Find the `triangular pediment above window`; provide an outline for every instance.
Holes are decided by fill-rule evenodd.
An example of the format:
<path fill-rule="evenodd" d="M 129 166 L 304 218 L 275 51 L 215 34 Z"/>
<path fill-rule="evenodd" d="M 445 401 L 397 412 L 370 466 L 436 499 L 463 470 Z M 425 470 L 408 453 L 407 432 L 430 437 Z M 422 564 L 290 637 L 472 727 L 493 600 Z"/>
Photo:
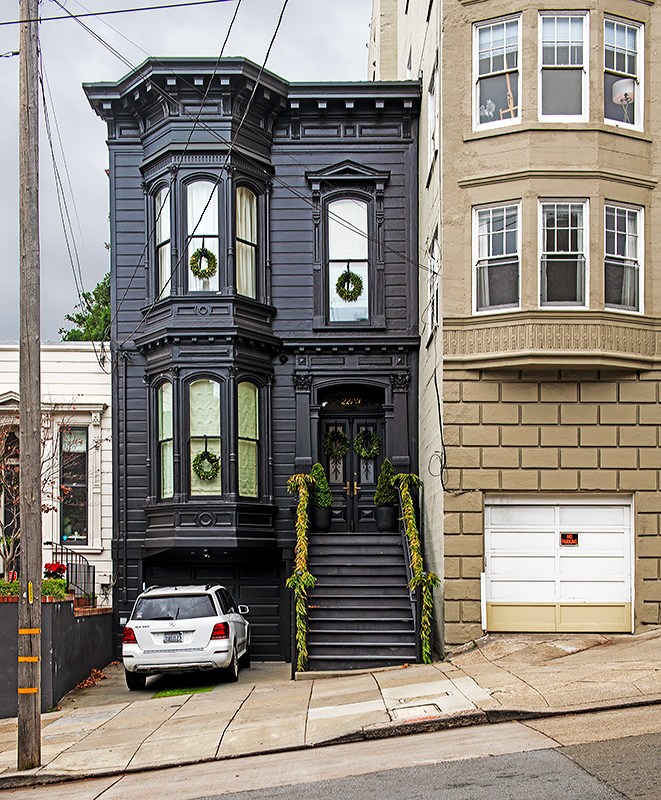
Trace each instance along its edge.
<path fill-rule="evenodd" d="M 330 188 L 347 185 L 371 184 L 382 190 L 390 175 L 390 171 L 378 171 L 350 160 L 346 160 L 339 163 L 314 172 L 306 172 L 306 178 L 312 187 L 313 191 L 320 191 L 323 184 L 328 184 Z"/>
<path fill-rule="evenodd" d="M 19 403 L 19 394 L 14 391 L 8 391 L 0 394 L 0 410 L 5 410 L 15 408 Z"/>

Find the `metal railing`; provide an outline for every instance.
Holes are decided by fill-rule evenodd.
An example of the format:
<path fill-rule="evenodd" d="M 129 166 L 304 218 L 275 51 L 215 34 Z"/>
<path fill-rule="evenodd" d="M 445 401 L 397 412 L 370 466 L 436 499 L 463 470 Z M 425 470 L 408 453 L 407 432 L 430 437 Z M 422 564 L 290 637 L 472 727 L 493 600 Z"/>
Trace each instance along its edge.
<path fill-rule="evenodd" d="M 43 543 L 52 547 L 52 561 L 64 564 L 67 568 L 64 577 L 68 582 L 70 589 L 76 598 L 86 598 L 90 605 L 94 605 L 95 579 L 95 567 L 83 556 L 71 549 L 61 544 L 52 542 Z"/>

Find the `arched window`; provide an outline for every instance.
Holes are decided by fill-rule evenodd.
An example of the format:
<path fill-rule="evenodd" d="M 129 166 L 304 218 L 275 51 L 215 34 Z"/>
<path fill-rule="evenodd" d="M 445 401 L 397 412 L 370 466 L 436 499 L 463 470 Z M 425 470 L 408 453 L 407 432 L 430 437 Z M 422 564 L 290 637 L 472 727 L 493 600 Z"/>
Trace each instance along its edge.
<path fill-rule="evenodd" d="M 220 386 L 218 382 L 211 380 L 196 380 L 189 385 L 189 436 L 190 472 L 190 495 L 221 495 L 221 476 L 220 472 L 221 444 Z"/>
<path fill-rule="evenodd" d="M 366 201 L 350 198 L 342 198 L 329 203 L 327 207 L 328 254 L 329 260 L 328 274 L 329 284 L 329 322 L 369 322 L 369 311 L 368 208 Z M 356 299 L 346 301 L 337 291 L 338 282 L 346 273 L 352 273 L 362 281 L 362 290 Z M 355 288 L 355 281 L 344 284 L 351 290 Z"/>
<path fill-rule="evenodd" d="M 256 275 L 257 255 L 257 198 L 251 190 L 239 185 L 236 190 L 236 287 L 237 293 L 255 299 L 257 295 L 257 279 Z"/>
<path fill-rule="evenodd" d="M 258 497 L 259 491 L 258 479 L 259 439 L 258 388 L 250 382 L 244 381 L 237 386 L 238 427 L 238 477 L 239 495 L 245 497 Z"/>
<path fill-rule="evenodd" d="M 155 196 L 155 232 L 156 260 L 158 275 L 158 298 L 171 294 L 171 235 L 170 212 L 170 192 L 169 187 L 162 187 Z"/>
<path fill-rule="evenodd" d="M 187 185 L 187 226 L 188 248 L 188 291 L 218 291 L 219 287 L 218 266 L 213 274 L 206 278 L 200 278 L 194 275 L 190 267 L 190 259 L 196 252 L 202 248 L 212 253 L 218 263 L 220 249 L 219 245 L 218 200 L 217 184 L 211 181 L 199 180 Z M 207 269 L 209 265 L 207 260 L 201 258 L 199 266 L 203 269 Z"/>
<path fill-rule="evenodd" d="M 158 411 L 159 493 L 161 499 L 172 497 L 174 488 L 173 483 L 173 395 L 171 383 L 163 383 L 158 390 Z"/>

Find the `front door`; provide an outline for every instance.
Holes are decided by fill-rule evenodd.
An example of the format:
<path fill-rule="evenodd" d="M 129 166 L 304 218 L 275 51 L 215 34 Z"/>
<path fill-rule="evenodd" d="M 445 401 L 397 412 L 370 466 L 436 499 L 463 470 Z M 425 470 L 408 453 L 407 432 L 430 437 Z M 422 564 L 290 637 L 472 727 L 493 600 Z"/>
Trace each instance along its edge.
<path fill-rule="evenodd" d="M 380 466 L 383 459 L 382 444 L 379 448 L 379 453 L 372 458 L 365 458 L 356 453 L 354 445 L 360 433 L 377 435 L 383 443 L 383 420 L 376 415 L 367 416 L 359 412 L 355 414 L 333 415 L 332 419 L 324 419 L 321 426 L 322 442 L 321 452 L 324 453 L 324 439 L 330 434 L 338 451 L 348 448 L 344 455 L 324 455 L 326 469 L 332 494 L 334 499 L 332 525 L 332 530 L 375 530 L 374 497 Z M 373 440 L 368 436 L 368 444 Z"/>

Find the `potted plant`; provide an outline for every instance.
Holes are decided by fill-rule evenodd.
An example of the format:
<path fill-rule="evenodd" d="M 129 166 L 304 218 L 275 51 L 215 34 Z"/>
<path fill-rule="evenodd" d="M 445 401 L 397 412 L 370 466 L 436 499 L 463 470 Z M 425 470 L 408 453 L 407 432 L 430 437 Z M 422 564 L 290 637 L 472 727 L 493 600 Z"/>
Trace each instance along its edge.
<path fill-rule="evenodd" d="M 320 463 L 315 463 L 311 469 L 310 476 L 313 481 L 310 492 L 310 519 L 311 529 L 321 532 L 326 532 L 330 530 L 332 514 L 333 499 L 324 469 Z"/>
<path fill-rule="evenodd" d="M 389 459 L 385 459 L 382 465 L 374 498 L 376 508 L 375 513 L 377 529 L 382 532 L 391 531 L 396 531 L 398 527 L 398 493 L 393 483 L 394 473 L 392 465 Z"/>

